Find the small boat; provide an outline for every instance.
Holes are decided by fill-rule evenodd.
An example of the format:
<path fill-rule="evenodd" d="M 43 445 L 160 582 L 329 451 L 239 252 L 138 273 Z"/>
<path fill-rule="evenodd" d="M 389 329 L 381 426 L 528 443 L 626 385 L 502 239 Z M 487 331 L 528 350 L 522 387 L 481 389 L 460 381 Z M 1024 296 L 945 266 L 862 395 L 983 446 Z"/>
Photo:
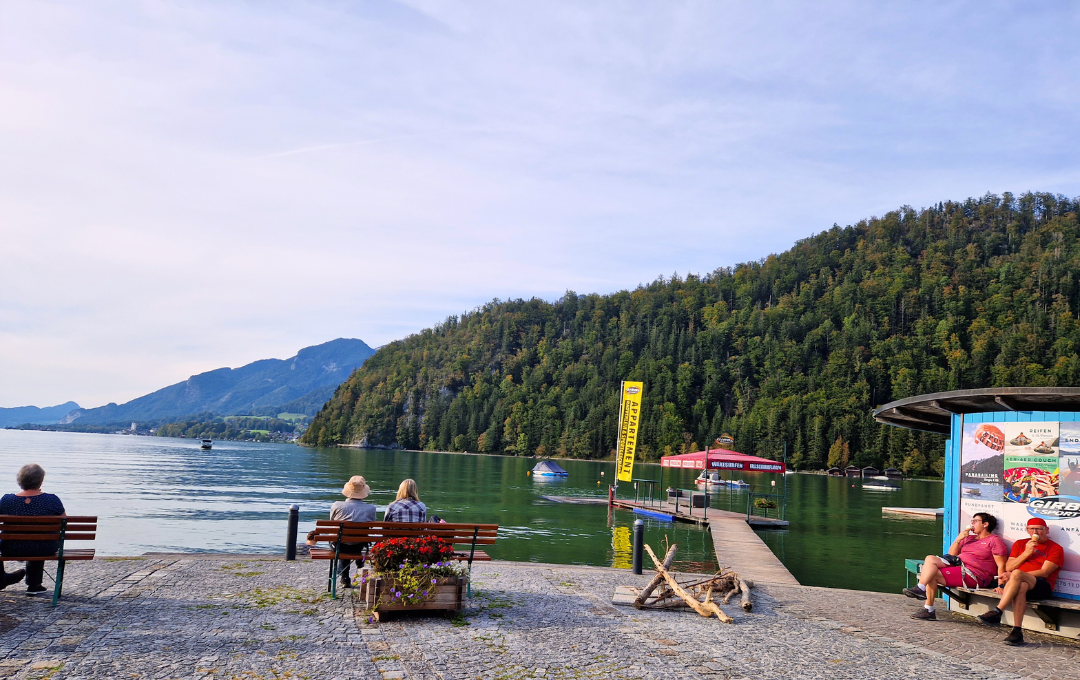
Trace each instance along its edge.
<path fill-rule="evenodd" d="M 962 490 L 962 495 L 965 496 L 977 497 L 981 497 L 981 489 L 978 487 L 964 487 Z"/>
<path fill-rule="evenodd" d="M 702 471 L 695 480 L 696 484 L 708 486 L 727 486 L 739 488 L 749 486 L 749 484 L 742 480 L 729 480 L 721 478 L 718 472 L 714 471 Z"/>
<path fill-rule="evenodd" d="M 550 477 L 564 477 L 568 476 L 568 472 L 560 466 L 552 461 L 540 461 L 531 471 L 533 476 Z"/>
<path fill-rule="evenodd" d="M 862 483 L 862 488 L 869 490 L 892 491 L 897 491 L 902 490 L 900 486 L 891 483 L 885 482 L 872 481 L 867 483 Z"/>
<path fill-rule="evenodd" d="M 201 443 L 201 449 L 208 450 L 212 448 L 212 439 L 203 439 Z"/>

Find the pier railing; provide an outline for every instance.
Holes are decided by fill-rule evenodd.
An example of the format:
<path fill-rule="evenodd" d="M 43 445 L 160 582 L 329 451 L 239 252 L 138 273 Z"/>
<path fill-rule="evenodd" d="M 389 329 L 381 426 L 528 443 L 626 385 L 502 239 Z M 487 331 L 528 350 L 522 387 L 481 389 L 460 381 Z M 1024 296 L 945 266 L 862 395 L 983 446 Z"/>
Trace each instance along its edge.
<path fill-rule="evenodd" d="M 753 516 L 784 520 L 786 512 L 786 498 L 785 494 L 766 493 L 751 491 L 747 492 L 747 519 Z M 758 504 L 756 499 L 763 499 L 763 503 Z"/>

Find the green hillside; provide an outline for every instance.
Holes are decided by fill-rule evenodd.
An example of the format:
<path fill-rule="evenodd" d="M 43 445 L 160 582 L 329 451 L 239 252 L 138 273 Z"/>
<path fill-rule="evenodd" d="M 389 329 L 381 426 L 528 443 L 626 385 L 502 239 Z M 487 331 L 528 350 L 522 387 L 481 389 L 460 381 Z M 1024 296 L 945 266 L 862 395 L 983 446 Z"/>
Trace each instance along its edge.
<path fill-rule="evenodd" d="M 628 378 L 646 383 L 639 453 L 647 459 L 698 448 L 722 431 L 735 435 L 737 450 L 776 458 L 784 439 L 795 467 L 815 469 L 830 463 L 904 467 L 911 474 L 940 472 L 943 438 L 875 424 L 870 410 L 888 401 L 920 393 L 987 386 L 1077 385 L 1080 377 L 1080 283 L 1077 200 L 1045 194 L 1005 195 L 945 203 L 919 212 L 908 207 L 844 228 L 836 227 L 806 239 L 782 254 L 697 276 L 663 278 L 635 290 L 605 295 L 566 294 L 560 301 L 497 301 L 380 349 L 340 387 L 316 417 L 302 441 L 319 445 L 360 441 L 424 449 L 599 458 L 609 456 L 615 444 L 618 382 Z"/>

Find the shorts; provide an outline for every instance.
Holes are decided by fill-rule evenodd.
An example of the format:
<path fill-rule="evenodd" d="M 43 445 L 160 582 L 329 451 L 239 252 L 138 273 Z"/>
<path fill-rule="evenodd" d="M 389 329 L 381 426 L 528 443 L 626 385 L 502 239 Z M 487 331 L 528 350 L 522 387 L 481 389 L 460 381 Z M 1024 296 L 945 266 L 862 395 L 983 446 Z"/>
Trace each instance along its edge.
<path fill-rule="evenodd" d="M 965 577 L 962 573 L 963 567 L 959 566 L 953 567 L 946 567 L 939 569 L 940 575 L 944 578 L 946 586 L 954 588 L 961 587 L 968 588 L 985 587 L 986 584 L 978 583 L 974 582 L 971 575 Z"/>
<path fill-rule="evenodd" d="M 1042 577 L 1036 577 L 1036 582 L 1035 586 L 1029 589 L 1026 596 L 1027 600 L 1038 600 L 1050 598 L 1053 594 L 1053 590 L 1048 580 Z"/>

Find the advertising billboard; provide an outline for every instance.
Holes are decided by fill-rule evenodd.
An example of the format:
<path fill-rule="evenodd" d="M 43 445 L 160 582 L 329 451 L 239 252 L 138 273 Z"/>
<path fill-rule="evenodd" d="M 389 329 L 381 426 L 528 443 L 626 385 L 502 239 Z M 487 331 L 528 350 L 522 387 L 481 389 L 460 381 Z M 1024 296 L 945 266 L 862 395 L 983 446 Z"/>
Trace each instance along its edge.
<path fill-rule="evenodd" d="M 1049 538 L 1064 547 L 1065 559 L 1057 580 L 1055 595 L 1080 600 L 1080 422 L 1021 422 L 964 423 L 960 451 L 959 526 L 966 526 L 975 512 L 989 512 L 999 519 L 998 533 L 1009 543 L 1029 538 L 1025 527 L 1031 517 L 1042 517 L 1050 527 Z"/>

